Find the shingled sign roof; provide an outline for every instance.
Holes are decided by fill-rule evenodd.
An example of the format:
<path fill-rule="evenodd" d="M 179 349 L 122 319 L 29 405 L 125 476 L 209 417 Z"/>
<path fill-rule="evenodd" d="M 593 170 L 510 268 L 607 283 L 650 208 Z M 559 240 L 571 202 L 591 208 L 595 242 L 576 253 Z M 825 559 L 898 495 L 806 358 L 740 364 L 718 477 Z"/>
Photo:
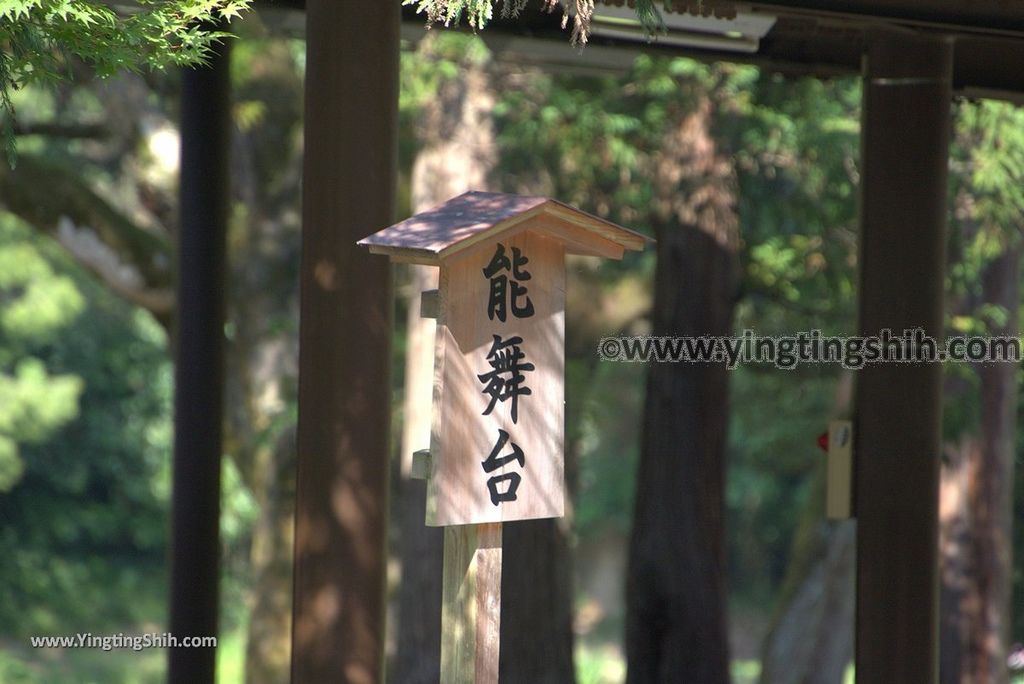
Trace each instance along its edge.
<path fill-rule="evenodd" d="M 473 245 L 527 229 L 549 235 L 565 244 L 567 253 L 620 259 L 625 250 L 642 250 L 652 239 L 548 197 L 471 191 L 449 200 L 438 207 L 422 212 L 360 240 L 358 244 L 369 248 L 371 252 L 390 255 L 394 259 L 416 263 L 435 264 Z"/>

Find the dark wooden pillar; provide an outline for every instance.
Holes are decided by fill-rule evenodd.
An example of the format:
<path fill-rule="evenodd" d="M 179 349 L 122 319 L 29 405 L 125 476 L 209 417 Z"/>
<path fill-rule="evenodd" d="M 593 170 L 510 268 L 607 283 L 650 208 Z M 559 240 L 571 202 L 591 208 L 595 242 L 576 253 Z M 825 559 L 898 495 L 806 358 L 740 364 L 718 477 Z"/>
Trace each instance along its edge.
<path fill-rule="evenodd" d="M 228 158 L 230 113 L 229 48 L 223 43 L 211 57 L 208 66 L 184 70 L 181 96 L 180 225 L 178 263 L 175 382 L 175 426 L 172 499 L 170 630 L 177 638 L 213 635 L 217 634 L 220 539 L 219 531 L 224 365 L 224 299 L 226 232 L 229 196 Z M 215 682 L 215 648 L 174 648 L 169 650 L 168 680 L 173 684 L 198 684 Z"/>
<path fill-rule="evenodd" d="M 298 454 L 292 680 L 295 684 L 334 682 L 372 683 L 382 680 L 389 414 L 390 406 L 389 363 L 392 307 L 390 267 L 387 260 L 358 249 L 355 241 L 393 222 L 396 188 L 398 80 L 400 3 L 308 0 L 301 296 Z"/>
<path fill-rule="evenodd" d="M 856 679 L 865 684 L 937 681 L 937 554 L 942 365 L 888 363 L 869 365 L 858 373 L 856 399 L 857 624 L 856 629 Z M 888 327 L 896 333 L 920 327 L 938 340 L 943 337 L 943 298 L 947 215 L 946 192 L 950 122 L 952 45 L 944 40 L 911 34 L 873 35 L 865 63 L 862 164 L 860 332 L 871 336 Z"/>

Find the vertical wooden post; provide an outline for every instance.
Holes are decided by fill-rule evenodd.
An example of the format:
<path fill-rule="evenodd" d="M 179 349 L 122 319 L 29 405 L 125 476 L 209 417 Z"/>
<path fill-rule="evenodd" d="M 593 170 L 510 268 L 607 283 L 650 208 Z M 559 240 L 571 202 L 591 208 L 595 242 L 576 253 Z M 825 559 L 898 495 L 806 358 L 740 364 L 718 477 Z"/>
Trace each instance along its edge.
<path fill-rule="evenodd" d="M 442 608 L 441 681 L 456 684 L 496 684 L 498 680 L 501 597 L 502 523 L 488 523 L 444 527 L 444 554 Z"/>
<path fill-rule="evenodd" d="M 215 50 L 208 65 L 183 71 L 181 106 L 181 227 L 179 235 L 175 371 L 175 421 L 172 504 L 169 630 L 177 637 L 217 635 L 220 539 L 219 534 L 224 362 L 224 292 L 226 236 L 228 209 L 228 158 L 230 113 L 229 50 L 227 41 Z M 177 648 L 168 650 L 168 681 L 174 684 L 214 682 L 216 653 L 214 648 L 193 649 Z"/>
<path fill-rule="evenodd" d="M 875 363 L 862 368 L 857 377 L 855 440 L 855 514 L 857 518 L 857 584 L 856 679 L 867 684 L 937 681 L 938 496 L 941 425 L 942 365 L 935 363 Z M 864 104 L 862 133 L 860 333 L 875 336 L 887 327 L 899 336 L 906 329 L 921 328 L 936 340 L 942 337 L 947 204 L 946 193 L 950 124 L 952 45 L 947 39 L 903 34 L 873 36 L 864 73 Z"/>
<path fill-rule="evenodd" d="M 355 247 L 356 239 L 394 219 L 397 155 L 397 119 L 400 3 L 307 0 L 307 20 L 300 345 L 292 680 L 295 684 L 338 682 L 369 684 L 383 680 L 385 555 L 390 397 L 389 369 L 392 307 L 390 266 Z"/>

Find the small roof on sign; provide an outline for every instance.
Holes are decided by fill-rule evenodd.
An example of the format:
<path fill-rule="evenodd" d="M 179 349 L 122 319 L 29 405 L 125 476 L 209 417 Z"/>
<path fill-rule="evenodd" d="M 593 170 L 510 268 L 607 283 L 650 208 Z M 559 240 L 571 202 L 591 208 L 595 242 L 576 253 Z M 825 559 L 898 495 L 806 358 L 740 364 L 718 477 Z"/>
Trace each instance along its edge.
<path fill-rule="evenodd" d="M 371 252 L 390 255 L 393 259 L 416 263 L 435 264 L 467 248 L 524 230 L 529 230 L 546 235 L 565 243 L 567 253 L 600 256 L 619 259 L 625 250 L 640 250 L 653 241 L 645 236 L 550 198 L 500 193 L 470 191 L 449 200 L 438 207 L 422 212 L 360 240 L 357 244 L 369 247 Z"/>

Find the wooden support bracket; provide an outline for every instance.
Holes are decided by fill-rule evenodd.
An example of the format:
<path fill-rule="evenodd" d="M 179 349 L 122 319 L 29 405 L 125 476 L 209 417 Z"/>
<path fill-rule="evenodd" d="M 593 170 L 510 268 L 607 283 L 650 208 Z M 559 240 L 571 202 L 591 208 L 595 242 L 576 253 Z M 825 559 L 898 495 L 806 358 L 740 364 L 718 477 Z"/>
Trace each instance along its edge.
<path fill-rule="evenodd" d="M 433 289 L 421 292 L 420 307 L 420 318 L 437 319 L 439 315 L 440 303 L 438 289 Z"/>
<path fill-rule="evenodd" d="M 426 479 L 430 477 L 431 463 L 431 455 L 429 450 L 418 450 L 413 453 L 410 473 L 410 477 L 414 479 Z"/>

